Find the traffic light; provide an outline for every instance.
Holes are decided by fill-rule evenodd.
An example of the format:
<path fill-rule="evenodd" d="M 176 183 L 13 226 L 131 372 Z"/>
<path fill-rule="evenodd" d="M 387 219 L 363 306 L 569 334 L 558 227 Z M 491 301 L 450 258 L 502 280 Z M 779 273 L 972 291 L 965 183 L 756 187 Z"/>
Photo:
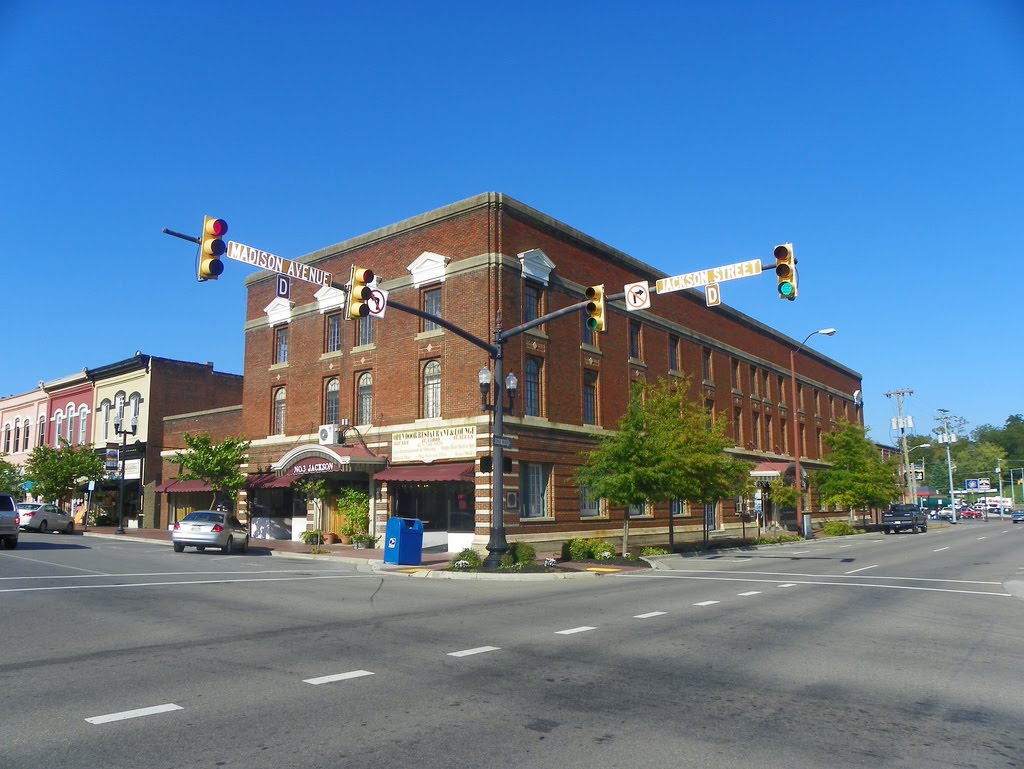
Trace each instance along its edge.
<path fill-rule="evenodd" d="M 217 278 L 224 271 L 224 265 L 220 257 L 227 251 L 223 238 L 229 229 L 225 220 L 204 215 L 204 223 L 201 238 L 198 271 L 198 280 L 203 281 Z"/>
<path fill-rule="evenodd" d="M 353 320 L 365 317 L 369 314 L 369 306 L 366 301 L 372 297 L 372 291 L 367 284 L 374 280 L 374 273 L 370 270 L 352 265 L 349 284 L 350 289 L 346 319 Z"/>
<path fill-rule="evenodd" d="M 779 297 L 783 299 L 795 300 L 798 294 L 796 265 L 793 244 L 787 243 L 775 246 L 774 253 L 776 261 L 775 269 L 777 276 Z"/>
<path fill-rule="evenodd" d="M 604 332 L 606 328 L 605 317 L 605 301 L 604 284 L 588 287 L 585 292 L 588 302 L 585 309 L 588 315 L 587 326 L 593 331 L 600 332 Z"/>

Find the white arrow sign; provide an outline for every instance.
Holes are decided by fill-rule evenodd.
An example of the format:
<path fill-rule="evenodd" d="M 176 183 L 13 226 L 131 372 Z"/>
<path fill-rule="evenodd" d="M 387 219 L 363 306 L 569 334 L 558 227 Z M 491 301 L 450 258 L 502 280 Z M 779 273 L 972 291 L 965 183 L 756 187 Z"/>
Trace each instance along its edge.
<path fill-rule="evenodd" d="M 649 284 L 645 281 L 635 282 L 624 286 L 626 308 L 630 311 L 634 311 L 651 308 L 651 302 Z"/>

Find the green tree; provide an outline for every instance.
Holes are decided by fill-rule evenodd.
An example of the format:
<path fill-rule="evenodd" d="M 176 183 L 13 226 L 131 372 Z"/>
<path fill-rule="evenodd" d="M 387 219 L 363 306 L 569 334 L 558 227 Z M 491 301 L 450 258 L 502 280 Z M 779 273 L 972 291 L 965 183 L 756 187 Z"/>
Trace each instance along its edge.
<path fill-rule="evenodd" d="M 212 507 L 230 501 L 233 505 L 239 490 L 244 486 L 246 477 L 240 468 L 244 461 L 251 441 L 228 437 L 219 443 L 214 443 L 208 434 L 193 436 L 186 433 L 183 438 L 187 448 L 175 454 L 174 461 L 181 466 L 179 480 L 198 480 L 206 483 L 211 487 L 213 494 Z"/>
<path fill-rule="evenodd" d="M 86 445 L 72 445 L 62 438 L 58 447 L 43 445 L 35 446 L 25 465 L 24 478 L 32 483 L 32 493 L 37 497 L 66 506 L 69 505 L 78 487 L 90 481 L 99 481 L 107 475 L 104 458 L 95 451 L 94 447 Z"/>
<path fill-rule="evenodd" d="M 836 430 L 825 435 L 824 440 L 830 451 L 827 458 L 832 467 L 817 473 L 818 490 L 822 503 L 828 506 L 837 505 L 847 508 L 852 521 L 853 509 L 885 507 L 900 496 L 902 485 L 899 478 L 899 459 L 882 460 L 879 452 L 874 443 L 867 436 L 868 428 L 857 423 L 841 422 Z"/>
<path fill-rule="evenodd" d="M 323 518 L 323 501 L 327 494 L 327 480 L 321 476 L 307 476 L 302 478 L 293 485 L 293 489 L 308 502 L 312 502 L 314 506 L 315 533 L 316 545 L 323 544 L 323 532 L 325 525 Z"/>
<path fill-rule="evenodd" d="M 20 467 L 11 463 L 4 459 L 0 458 L 0 493 L 4 493 L 14 495 L 16 499 L 21 499 L 24 492 L 22 486 L 24 482 L 24 478 Z"/>
<path fill-rule="evenodd" d="M 578 470 L 577 481 L 594 495 L 608 500 L 611 504 L 624 507 L 624 550 L 628 547 L 628 507 L 679 499 L 708 504 L 737 495 L 746 487 L 752 465 L 732 458 L 724 451 L 734 443 L 725 433 L 724 419 L 714 420 L 702 404 L 687 397 L 690 379 L 677 382 L 637 383 L 632 389 L 629 403 L 616 432 L 604 436 L 596 449 L 586 455 L 586 463 Z M 675 544 L 671 515 L 669 521 L 670 544 Z"/>

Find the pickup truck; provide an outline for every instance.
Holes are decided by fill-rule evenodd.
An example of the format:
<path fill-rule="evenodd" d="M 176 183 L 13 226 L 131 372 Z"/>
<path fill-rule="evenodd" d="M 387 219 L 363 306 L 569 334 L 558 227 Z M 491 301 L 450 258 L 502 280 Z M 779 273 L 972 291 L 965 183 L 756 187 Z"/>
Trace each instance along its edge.
<path fill-rule="evenodd" d="M 16 548 L 18 541 L 20 518 L 15 500 L 10 494 L 0 494 L 0 543 L 9 548 Z"/>
<path fill-rule="evenodd" d="M 889 511 L 883 514 L 882 525 L 885 534 L 896 533 L 909 529 L 912 533 L 927 532 L 927 515 L 914 505 L 906 504 L 895 504 L 890 506 Z"/>

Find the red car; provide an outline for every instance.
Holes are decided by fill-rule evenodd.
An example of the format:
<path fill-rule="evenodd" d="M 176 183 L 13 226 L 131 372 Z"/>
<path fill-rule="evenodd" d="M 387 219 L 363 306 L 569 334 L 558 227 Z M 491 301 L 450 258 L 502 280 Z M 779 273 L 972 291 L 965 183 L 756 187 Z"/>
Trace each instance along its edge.
<path fill-rule="evenodd" d="M 972 509 L 969 508 L 959 514 L 961 518 L 973 518 L 980 519 L 983 515 L 981 511 Z"/>

